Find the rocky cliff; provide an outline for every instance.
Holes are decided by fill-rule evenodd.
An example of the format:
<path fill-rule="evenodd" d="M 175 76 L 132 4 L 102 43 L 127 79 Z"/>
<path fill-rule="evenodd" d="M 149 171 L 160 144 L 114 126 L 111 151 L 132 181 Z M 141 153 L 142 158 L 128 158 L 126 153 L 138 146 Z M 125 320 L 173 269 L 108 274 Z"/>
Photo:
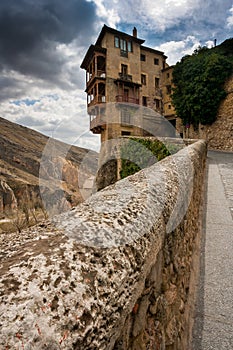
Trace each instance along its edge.
<path fill-rule="evenodd" d="M 62 211 L 78 204 L 83 201 L 79 183 L 79 169 L 83 159 L 89 152 L 89 158 L 93 163 L 97 162 L 97 156 L 95 152 L 91 152 L 85 149 L 68 145 L 53 139 L 53 150 L 60 150 L 52 155 L 43 160 L 43 170 L 40 167 L 45 148 L 51 140 L 48 137 L 33 130 L 0 118 L 0 231 L 20 229 L 21 227 L 38 221 L 48 215 L 41 196 L 41 183 L 43 183 L 43 190 L 54 208 L 49 208 L 54 210 Z M 86 177 L 91 176 L 91 171 L 87 166 L 81 170 L 86 172 Z M 55 178 L 57 179 L 55 188 L 51 188 Z M 60 170 L 60 178 L 56 177 Z"/>

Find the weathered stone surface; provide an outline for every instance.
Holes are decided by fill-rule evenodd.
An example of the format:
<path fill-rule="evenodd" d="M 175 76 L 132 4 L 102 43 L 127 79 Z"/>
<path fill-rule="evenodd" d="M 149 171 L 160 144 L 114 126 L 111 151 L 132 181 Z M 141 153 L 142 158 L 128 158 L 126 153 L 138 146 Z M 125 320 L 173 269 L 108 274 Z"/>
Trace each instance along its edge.
<path fill-rule="evenodd" d="M 12 211 L 16 210 L 17 206 L 17 202 L 16 198 L 12 189 L 5 181 L 1 180 L 0 183 L 0 212 L 7 211 Z"/>
<path fill-rule="evenodd" d="M 158 163 L 95 194 L 84 203 L 70 211 L 55 218 L 53 223 L 46 222 L 20 234 L 0 234 L 1 244 L 0 281 L 0 348 L 7 349 L 23 348 L 28 349 L 105 349 L 135 349 L 164 349 L 170 345 L 169 349 L 186 350 L 189 337 L 189 301 L 190 276 L 192 269 L 192 255 L 195 249 L 198 232 L 198 216 L 200 203 L 206 153 L 206 144 L 200 141 Z M 173 216 L 177 208 L 184 207 L 188 204 L 182 218 Z M 186 190 L 190 197 L 182 197 L 180 193 Z M 196 190 L 192 191 L 187 187 L 191 185 Z M 192 181 L 186 181 L 190 175 Z"/>
<path fill-rule="evenodd" d="M 33 130 L 0 118 L 0 230 L 10 231 L 22 228 L 44 219 L 46 215 L 52 212 L 61 212 L 65 209 L 69 209 L 83 202 L 81 179 L 91 177 L 93 166 L 97 165 L 97 154 L 82 148 L 71 146 L 43 135 Z M 89 163 L 83 161 L 88 154 Z M 48 206 L 45 208 L 45 202 Z M 41 192 L 43 196 L 41 199 Z"/>

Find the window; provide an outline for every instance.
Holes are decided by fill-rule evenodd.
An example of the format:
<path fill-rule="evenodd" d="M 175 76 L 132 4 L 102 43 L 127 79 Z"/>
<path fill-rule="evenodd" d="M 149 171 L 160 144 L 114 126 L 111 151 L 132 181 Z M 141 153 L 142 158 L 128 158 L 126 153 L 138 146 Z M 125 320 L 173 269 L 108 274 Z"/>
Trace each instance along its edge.
<path fill-rule="evenodd" d="M 120 38 L 116 36 L 114 38 L 114 45 L 116 48 L 120 48 L 120 50 L 121 56 L 126 57 L 128 57 L 128 52 L 132 52 L 133 50 L 132 41 L 128 41 L 124 39 Z"/>
<path fill-rule="evenodd" d="M 122 131 L 121 134 L 123 136 L 130 136 L 131 134 L 131 132 L 127 131 Z"/>
<path fill-rule="evenodd" d="M 130 125 L 130 111 L 126 109 L 124 111 L 124 108 L 121 112 L 121 124 L 124 125 Z"/>
<path fill-rule="evenodd" d="M 145 54 L 141 54 L 140 59 L 142 61 L 146 61 L 146 55 Z"/>
<path fill-rule="evenodd" d="M 128 48 L 128 52 L 132 52 L 132 42 L 130 41 L 129 40 L 127 44 Z"/>
<path fill-rule="evenodd" d="M 146 96 L 142 96 L 142 104 L 143 106 L 147 106 L 147 97 Z"/>
<path fill-rule="evenodd" d="M 145 74 L 141 74 L 141 83 L 142 85 L 146 85 L 146 75 Z"/>
<path fill-rule="evenodd" d="M 155 65 L 159 65 L 159 59 L 158 58 L 154 58 L 154 63 Z"/>
<path fill-rule="evenodd" d="M 171 109 L 171 105 L 169 103 L 168 108 L 169 109 Z"/>
<path fill-rule="evenodd" d="M 121 55 L 121 56 L 126 57 L 128 57 L 127 46 L 127 44 L 126 40 L 122 39 L 120 39 L 120 45 L 121 53 L 120 51 Z"/>
<path fill-rule="evenodd" d="M 121 64 L 121 71 L 122 75 L 127 75 L 128 71 L 128 66 L 123 64 Z"/>
<path fill-rule="evenodd" d="M 114 39 L 114 43 L 116 48 L 119 48 L 119 37 L 115 37 Z"/>
<path fill-rule="evenodd" d="M 159 78 L 155 78 L 155 88 L 159 88 Z"/>
<path fill-rule="evenodd" d="M 170 78 L 170 73 L 167 73 L 167 78 Z"/>
<path fill-rule="evenodd" d="M 172 85 L 167 85 L 166 87 L 167 91 L 167 95 L 168 93 L 170 95 L 172 91 L 171 86 Z"/>
<path fill-rule="evenodd" d="M 160 109 L 160 100 L 159 99 L 155 99 L 154 101 L 156 109 Z"/>
<path fill-rule="evenodd" d="M 126 40 L 120 39 L 120 46 L 121 50 L 126 51 L 127 51 L 127 44 Z"/>

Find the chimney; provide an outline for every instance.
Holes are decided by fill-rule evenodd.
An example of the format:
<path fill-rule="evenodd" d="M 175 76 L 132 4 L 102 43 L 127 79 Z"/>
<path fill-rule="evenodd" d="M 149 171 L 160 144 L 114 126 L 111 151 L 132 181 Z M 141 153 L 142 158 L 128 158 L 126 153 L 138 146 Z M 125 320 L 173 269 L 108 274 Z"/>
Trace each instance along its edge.
<path fill-rule="evenodd" d="M 133 35 L 136 39 L 137 37 L 137 30 L 135 26 L 133 29 Z"/>

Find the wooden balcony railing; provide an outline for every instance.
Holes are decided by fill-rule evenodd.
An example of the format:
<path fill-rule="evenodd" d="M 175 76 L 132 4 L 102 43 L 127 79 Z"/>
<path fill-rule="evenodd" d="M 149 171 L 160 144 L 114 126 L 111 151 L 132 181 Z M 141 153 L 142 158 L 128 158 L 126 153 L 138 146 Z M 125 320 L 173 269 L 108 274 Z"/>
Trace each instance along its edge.
<path fill-rule="evenodd" d="M 106 72 L 102 70 L 96 70 L 98 71 L 94 72 L 93 73 L 89 75 L 89 79 L 87 81 L 87 85 L 89 85 L 95 77 L 96 78 L 106 78 Z"/>
<path fill-rule="evenodd" d="M 131 83 L 132 79 L 132 75 L 122 73 L 121 71 L 119 74 L 120 79 L 124 80 L 125 81 L 130 81 Z"/>
<path fill-rule="evenodd" d="M 122 95 L 117 95 L 116 98 L 116 102 L 124 102 L 136 104 L 139 104 L 139 100 L 138 98 L 130 97 Z"/>
<path fill-rule="evenodd" d="M 106 101 L 106 96 L 102 95 L 97 95 L 99 96 L 95 96 L 94 99 L 93 99 L 88 103 L 88 107 L 92 106 L 99 103 L 105 103 Z"/>
<path fill-rule="evenodd" d="M 90 120 L 90 130 L 94 131 L 92 132 L 96 131 L 97 133 L 101 132 L 101 128 L 103 128 L 106 124 L 106 118 L 100 115 L 97 116 Z"/>

